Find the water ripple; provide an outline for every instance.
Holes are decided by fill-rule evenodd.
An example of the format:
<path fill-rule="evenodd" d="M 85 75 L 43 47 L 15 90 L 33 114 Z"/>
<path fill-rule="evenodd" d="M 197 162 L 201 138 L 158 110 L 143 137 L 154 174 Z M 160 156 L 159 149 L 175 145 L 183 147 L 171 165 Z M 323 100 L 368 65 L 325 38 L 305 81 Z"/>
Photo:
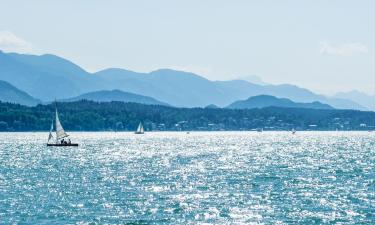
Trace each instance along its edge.
<path fill-rule="evenodd" d="M 115 224 L 123 223 L 140 224 L 311 224 L 375 224 L 375 137 L 372 133 L 358 132 L 300 132 L 295 135 L 285 132 L 200 132 L 188 134 L 168 132 L 140 134 L 109 133 L 71 133 L 81 145 L 77 148 L 49 148 L 44 145 L 46 133 L 2 133 L 0 139 L 0 222 L 7 224 Z"/>

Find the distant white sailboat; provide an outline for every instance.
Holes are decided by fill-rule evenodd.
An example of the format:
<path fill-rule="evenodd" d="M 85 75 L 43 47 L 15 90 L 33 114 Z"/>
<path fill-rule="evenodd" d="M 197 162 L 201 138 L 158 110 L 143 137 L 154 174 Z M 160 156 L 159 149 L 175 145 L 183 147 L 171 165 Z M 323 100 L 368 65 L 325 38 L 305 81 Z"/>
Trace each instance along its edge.
<path fill-rule="evenodd" d="M 58 114 L 57 107 L 55 106 L 56 107 L 55 112 L 55 132 L 56 134 L 55 143 L 50 143 L 51 140 L 53 140 L 53 121 L 52 121 L 48 139 L 47 144 L 47 146 L 77 146 L 79 145 L 75 143 L 71 143 L 69 138 L 69 142 L 63 139 L 69 136 L 65 131 L 62 126 L 60 122 Z"/>
<path fill-rule="evenodd" d="M 136 131 L 135 130 L 135 134 L 144 134 L 144 129 L 142 123 L 143 122 L 140 122 L 138 127 Z"/>
<path fill-rule="evenodd" d="M 292 134 L 296 134 L 296 131 L 293 127 L 292 132 Z"/>

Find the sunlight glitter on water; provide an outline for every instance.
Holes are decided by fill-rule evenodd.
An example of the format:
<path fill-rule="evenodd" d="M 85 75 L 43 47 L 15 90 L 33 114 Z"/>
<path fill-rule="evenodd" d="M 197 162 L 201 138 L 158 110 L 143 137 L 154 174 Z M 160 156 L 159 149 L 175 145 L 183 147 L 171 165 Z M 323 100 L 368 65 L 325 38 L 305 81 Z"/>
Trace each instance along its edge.
<path fill-rule="evenodd" d="M 375 222 L 375 134 L 362 132 L 298 132 L 295 136 L 288 132 L 191 132 L 190 134 L 173 132 L 148 133 L 144 135 L 136 135 L 132 133 L 103 133 L 71 133 L 72 138 L 81 145 L 77 148 L 51 148 L 45 146 L 47 133 L 1 133 L 0 140 L 0 220 L 5 223 L 50 224 L 120 223 L 153 224 L 279 224 L 300 223 L 305 224 L 333 223 L 350 224 Z"/>

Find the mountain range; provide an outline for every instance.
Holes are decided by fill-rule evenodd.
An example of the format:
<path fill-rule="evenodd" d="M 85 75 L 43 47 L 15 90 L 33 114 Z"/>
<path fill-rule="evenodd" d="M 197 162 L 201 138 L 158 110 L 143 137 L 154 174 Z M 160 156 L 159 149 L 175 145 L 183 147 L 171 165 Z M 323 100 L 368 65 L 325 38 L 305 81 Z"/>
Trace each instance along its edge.
<path fill-rule="evenodd" d="M 203 107 L 210 104 L 214 104 L 220 107 L 224 107 L 240 99 L 246 99 L 251 96 L 264 95 L 270 95 L 282 98 L 287 98 L 293 101 L 304 103 L 318 101 L 340 109 L 356 109 L 363 110 L 368 109 L 352 100 L 341 98 L 332 98 L 317 94 L 303 88 L 288 84 L 280 85 L 268 85 L 254 84 L 244 80 L 212 81 L 193 73 L 164 69 L 157 70 L 149 73 L 141 73 L 115 68 L 106 69 L 95 73 L 89 73 L 77 65 L 63 58 L 49 54 L 39 56 L 13 53 L 5 53 L 0 51 L 0 80 L 6 81 L 37 99 L 44 101 L 51 101 L 55 99 L 70 99 L 86 93 L 107 90 L 117 90 L 150 97 L 173 106 L 182 107 Z"/>
<path fill-rule="evenodd" d="M 255 84 L 242 80 L 218 81 L 210 81 L 198 75 L 191 73 L 166 69 L 157 70 L 147 74 L 134 72 L 121 69 L 107 69 L 96 73 L 95 75 L 108 82 L 110 86 L 118 89 L 153 97 L 159 100 L 169 103 L 170 105 L 188 107 L 202 107 L 210 104 L 214 104 L 223 107 L 228 105 L 240 99 L 245 99 L 251 96 L 264 95 L 270 95 L 278 97 L 287 98 L 297 102 L 312 102 L 317 101 L 328 104 L 336 108 L 365 110 L 366 108 L 350 100 L 335 98 L 330 98 L 316 94 L 308 90 L 292 85 L 287 84 L 281 85 L 263 85 Z"/>
<path fill-rule="evenodd" d="M 260 95 L 258 96 L 251 97 L 245 100 L 243 100 L 237 101 L 229 105 L 227 108 L 238 109 L 249 109 L 260 108 L 271 107 L 271 106 L 275 107 L 296 108 L 300 108 L 321 109 L 335 109 L 327 104 L 323 104 L 319 102 L 305 103 L 297 103 L 285 98 L 279 98 L 272 96 L 264 95 Z"/>

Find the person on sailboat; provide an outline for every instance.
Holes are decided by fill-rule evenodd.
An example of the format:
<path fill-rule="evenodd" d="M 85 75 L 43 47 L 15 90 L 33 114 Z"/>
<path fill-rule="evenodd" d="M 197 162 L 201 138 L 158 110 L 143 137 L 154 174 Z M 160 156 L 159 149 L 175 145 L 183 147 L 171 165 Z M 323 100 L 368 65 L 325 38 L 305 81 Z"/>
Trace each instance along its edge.
<path fill-rule="evenodd" d="M 68 144 L 71 144 L 71 141 L 69 137 L 68 142 Z"/>

